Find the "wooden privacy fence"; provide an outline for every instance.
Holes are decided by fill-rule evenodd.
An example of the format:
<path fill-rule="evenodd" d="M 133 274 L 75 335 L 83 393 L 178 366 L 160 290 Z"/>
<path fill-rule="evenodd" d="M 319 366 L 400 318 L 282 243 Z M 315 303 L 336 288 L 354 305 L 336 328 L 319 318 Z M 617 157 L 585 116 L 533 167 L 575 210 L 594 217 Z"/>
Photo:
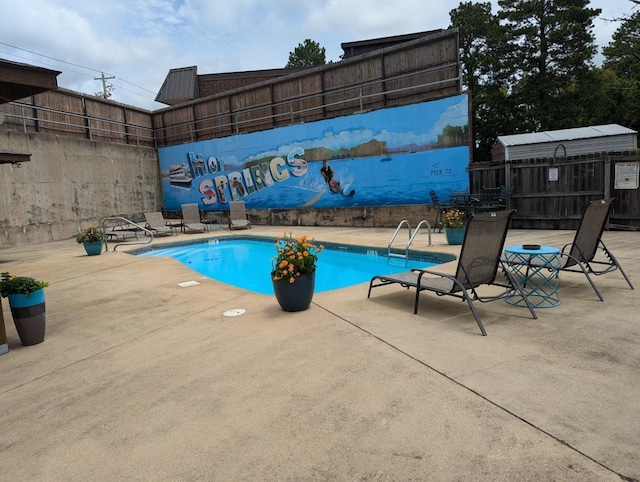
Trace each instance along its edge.
<path fill-rule="evenodd" d="M 63 89 L 58 89 L 14 102 L 0 105 L 0 110 L 5 116 L 4 128 L 28 133 L 35 132 L 150 147 L 168 146 L 341 116 L 387 107 L 400 106 L 459 94 L 461 90 L 457 29 L 450 29 L 376 51 L 278 78 L 152 112 Z"/>
<path fill-rule="evenodd" d="M 640 199 L 638 195 L 637 176 L 640 152 L 630 152 L 604 153 L 558 159 L 535 159 L 510 162 L 498 165 L 487 163 L 474 163 L 469 167 L 471 192 L 481 192 L 483 187 L 505 186 L 512 189 L 509 206 L 518 210 L 511 223 L 514 228 L 563 229 L 576 229 L 585 207 L 591 199 L 616 198 L 609 222 L 611 228 L 628 229 L 640 229 Z M 636 172 L 635 180 L 630 178 Z"/>
<path fill-rule="evenodd" d="M 458 30 L 452 29 L 348 59 L 208 97 L 199 99 L 155 112 L 153 118 L 159 147 L 216 138 L 347 115 L 386 107 L 399 106 L 460 94 L 461 90 L 458 51 Z"/>
<path fill-rule="evenodd" d="M 65 89 L 58 89 L 23 99 L 19 102 L 11 102 L 0 105 L 0 110 L 4 115 L 3 129 L 8 129 L 25 133 L 42 133 L 107 142 L 127 144 L 144 147 L 156 147 L 155 136 L 152 124 L 151 112 L 102 99 L 98 97 L 85 95 Z"/>

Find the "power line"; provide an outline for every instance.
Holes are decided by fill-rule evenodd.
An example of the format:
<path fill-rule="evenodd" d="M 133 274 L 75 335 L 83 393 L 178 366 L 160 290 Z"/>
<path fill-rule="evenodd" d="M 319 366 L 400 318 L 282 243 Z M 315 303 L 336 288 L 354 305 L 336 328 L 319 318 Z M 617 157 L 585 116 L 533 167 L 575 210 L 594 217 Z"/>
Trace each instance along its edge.
<path fill-rule="evenodd" d="M 53 57 L 7 43 L 0 41 L 0 45 L 4 45 L 11 48 L 29 53 L 52 60 L 76 67 L 99 73 L 102 76 L 98 78 L 94 77 L 94 80 L 101 80 L 103 75 L 105 77 L 105 72 L 101 70 L 95 69 L 78 64 Z M 157 93 L 109 73 L 106 73 L 108 79 L 117 79 L 145 92 L 155 95 Z M 26 60 L 33 60 L 26 57 L 4 51 L 5 54 Z M 67 71 L 86 76 L 91 78 L 91 75 L 81 72 L 76 71 L 68 68 Z M 56 65 L 44 62 L 39 62 L 40 64 L 52 67 L 57 67 Z M 127 89 L 122 89 L 143 97 L 142 95 Z M 105 86 L 103 81 L 103 94 Z"/>
<path fill-rule="evenodd" d="M 9 56 L 32 62 L 35 61 L 31 58 L 27 57 L 5 51 L 0 51 L 1 52 Z M 46 62 L 38 61 L 38 64 L 50 67 L 58 68 L 58 65 Z M 91 77 L 91 75 L 71 69 L 67 69 L 66 71 L 89 77 Z"/>
<path fill-rule="evenodd" d="M 19 47 L 0 41 L 0 44 L 19 50 L 27 52 L 59 62 L 88 70 L 94 71 L 95 72 L 102 73 L 102 71 L 77 64 L 63 60 L 52 57 L 33 51 Z"/>

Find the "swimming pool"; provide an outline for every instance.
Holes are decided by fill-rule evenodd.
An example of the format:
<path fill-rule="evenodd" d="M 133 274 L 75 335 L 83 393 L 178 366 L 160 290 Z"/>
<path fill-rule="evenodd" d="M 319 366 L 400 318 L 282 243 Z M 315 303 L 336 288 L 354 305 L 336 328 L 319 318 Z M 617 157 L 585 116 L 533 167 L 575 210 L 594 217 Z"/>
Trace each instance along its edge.
<path fill-rule="evenodd" d="M 147 257 L 171 257 L 181 262 L 198 273 L 218 281 L 262 294 L 274 294 L 270 276 L 272 260 L 276 255 L 275 238 L 244 236 L 233 236 L 167 245 L 153 246 L 135 251 L 135 255 Z M 386 248 L 347 245 L 328 242 L 315 241 L 326 246 L 318 258 L 315 283 L 315 292 L 321 292 L 341 288 L 368 281 L 375 275 L 399 273 L 414 268 L 422 268 L 432 266 L 455 259 L 454 255 L 412 252 L 407 264 L 404 259 L 392 258 L 388 262 Z"/>

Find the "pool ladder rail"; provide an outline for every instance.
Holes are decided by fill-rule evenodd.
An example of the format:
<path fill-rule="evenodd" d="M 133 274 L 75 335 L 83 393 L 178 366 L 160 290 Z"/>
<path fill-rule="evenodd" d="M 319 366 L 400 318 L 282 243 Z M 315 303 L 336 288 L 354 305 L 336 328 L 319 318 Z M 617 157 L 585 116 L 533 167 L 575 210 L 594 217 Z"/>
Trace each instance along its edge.
<path fill-rule="evenodd" d="M 101 220 L 101 229 L 104 235 L 104 241 L 105 251 L 109 252 L 109 238 L 113 238 L 114 243 L 113 251 L 115 252 L 118 246 L 123 245 L 144 245 L 152 243 L 154 236 L 153 232 L 129 219 L 121 216 L 110 216 Z M 150 237 L 148 241 L 138 241 L 137 232 L 143 232 Z M 118 230 L 114 227 L 110 230 L 107 229 L 107 221 L 119 221 Z M 122 237 L 122 241 L 117 243 L 118 236 Z M 135 237 L 136 241 L 126 241 L 134 237 Z"/>
<path fill-rule="evenodd" d="M 428 247 L 432 247 L 431 232 L 431 228 L 429 222 L 426 220 L 421 220 L 413 233 L 409 222 L 405 219 L 400 222 L 395 231 L 388 244 L 388 263 L 391 258 L 398 258 L 405 259 L 405 266 L 408 262 L 409 254 L 409 250 L 420 230 L 425 225 L 426 225 L 428 236 Z M 404 254 L 400 253 L 393 253 L 392 250 L 393 244 L 401 230 L 405 225 L 407 229 L 409 239 L 405 246 L 405 250 Z"/>

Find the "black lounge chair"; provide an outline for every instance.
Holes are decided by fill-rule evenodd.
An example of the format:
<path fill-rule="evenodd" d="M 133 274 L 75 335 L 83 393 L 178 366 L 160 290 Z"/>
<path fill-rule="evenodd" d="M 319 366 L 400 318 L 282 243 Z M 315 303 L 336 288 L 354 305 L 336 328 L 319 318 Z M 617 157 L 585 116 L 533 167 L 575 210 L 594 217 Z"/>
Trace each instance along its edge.
<path fill-rule="evenodd" d="M 561 251 L 561 258 L 562 262 L 559 270 L 584 274 L 601 301 L 605 300 L 593 281 L 591 275 L 599 276 L 618 269 L 629 286 L 633 291 L 634 287 L 615 257 L 604 244 L 601 238 L 603 232 L 615 198 L 591 201 L 585 209 L 573 242 L 564 246 Z M 599 259 L 595 259 L 599 248 L 602 252 Z"/>
<path fill-rule="evenodd" d="M 513 295 L 522 296 L 533 318 L 538 318 L 520 285 L 500 259 L 503 249 L 510 220 L 515 210 L 506 210 L 497 212 L 480 213 L 472 217 L 467 224 L 465 236 L 461 250 L 455 275 L 447 274 L 426 269 L 417 269 L 394 275 L 378 275 L 373 277 L 370 282 L 368 298 L 371 296 L 371 288 L 397 283 L 406 288 L 416 288 L 414 315 L 418 310 L 420 291 L 433 291 L 439 296 L 449 295 L 466 301 L 473 314 L 482 334 L 487 335 L 473 302 L 487 302 L 505 298 Z M 489 285 L 503 288 L 502 292 L 483 296 L 477 290 L 482 285 Z M 500 281 L 496 280 L 498 268 L 502 269 L 504 276 Z"/>
<path fill-rule="evenodd" d="M 445 212 L 455 207 L 450 204 L 445 204 L 441 203 L 439 199 L 435 190 L 429 190 L 429 194 L 431 198 L 433 206 L 436 211 L 436 217 L 435 221 L 434 228 L 437 227 L 439 231 L 437 232 L 442 232 L 443 226 L 443 217 Z"/>

